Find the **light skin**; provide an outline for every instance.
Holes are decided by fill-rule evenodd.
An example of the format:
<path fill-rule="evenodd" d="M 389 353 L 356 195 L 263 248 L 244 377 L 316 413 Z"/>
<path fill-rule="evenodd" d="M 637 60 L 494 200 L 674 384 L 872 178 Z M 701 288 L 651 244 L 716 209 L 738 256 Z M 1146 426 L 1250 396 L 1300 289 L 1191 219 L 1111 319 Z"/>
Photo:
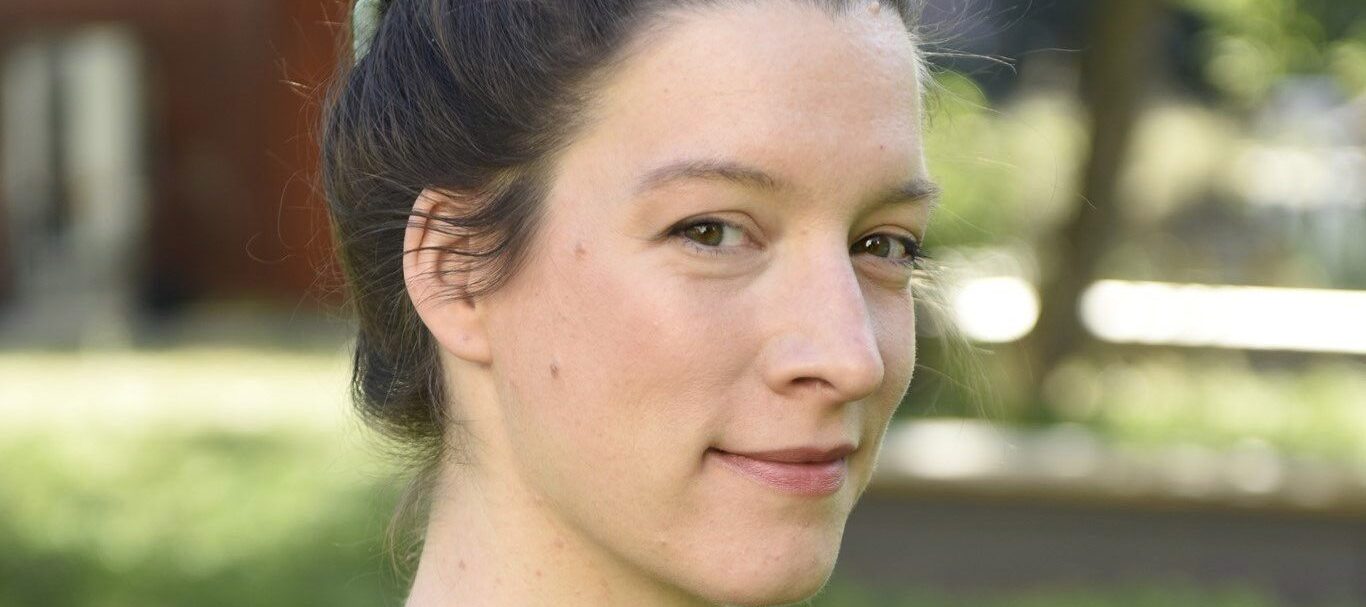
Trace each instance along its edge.
<path fill-rule="evenodd" d="M 443 469 L 408 606 L 611 606 L 778 605 L 803 600 L 821 589 L 833 569 L 847 517 L 868 483 L 890 418 L 909 386 L 915 361 L 913 286 L 902 245 L 869 237 L 923 239 L 933 202 L 923 157 L 915 50 L 894 10 L 859 9 L 836 17 L 792 1 L 723 6 L 688 12 L 661 29 L 605 83 L 593 108 L 594 119 L 558 157 L 544 220 L 525 265 L 498 291 L 472 302 L 443 297 L 468 277 L 430 272 L 448 262 L 435 250 L 406 255 L 405 278 L 420 315 L 440 345 L 455 418 L 464 421 L 451 437 L 465 446 L 466 461 Z M 854 443 L 844 484 L 830 496 L 787 494 L 719 464 L 711 449 L 755 451 Z M 457 244 L 416 220 L 406 234 L 405 249 Z M 442 198 L 426 191 L 414 207 L 439 213 Z M 707 227 L 681 231 L 683 223 L 716 220 Z"/>

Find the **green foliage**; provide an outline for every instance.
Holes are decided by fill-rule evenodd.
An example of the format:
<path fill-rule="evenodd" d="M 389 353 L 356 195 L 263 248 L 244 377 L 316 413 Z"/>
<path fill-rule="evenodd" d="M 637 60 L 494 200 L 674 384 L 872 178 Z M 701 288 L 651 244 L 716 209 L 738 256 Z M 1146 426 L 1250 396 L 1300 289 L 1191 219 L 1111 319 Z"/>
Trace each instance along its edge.
<path fill-rule="evenodd" d="M 1366 11 L 1359 3 L 1339 0 L 1178 0 L 1178 4 L 1194 11 L 1209 21 L 1210 26 L 1203 36 L 1207 54 L 1206 74 L 1210 82 L 1236 102 L 1250 106 L 1261 100 L 1278 80 L 1292 74 L 1326 74 L 1332 76 L 1349 92 L 1366 92 Z"/>
<path fill-rule="evenodd" d="M 336 353 L 275 357 L 270 352 L 244 350 L 200 356 L 184 352 L 0 357 L 0 499 L 0 607 L 288 606 L 369 607 L 400 604 L 404 587 L 383 552 L 383 533 L 399 493 L 393 471 L 383 466 L 353 425 L 322 419 L 315 411 L 345 411 L 340 392 L 298 388 L 344 382 L 344 366 Z M 1326 368 L 1303 376 L 1263 374 L 1232 366 L 1183 375 L 1170 369 L 1100 370 L 1106 402 L 1122 403 L 1103 421 L 1117 437 L 1268 432 L 1284 427 L 1305 448 L 1351 438 L 1364 421 L 1347 403 L 1366 390 L 1357 367 Z M 837 580 L 811 607 L 1260 607 L 1274 604 L 1252 593 L 1190 588 L 1155 582 L 1138 588 L 1056 589 L 1003 596 L 960 597 L 924 592 L 890 597 Z M 219 387 L 254 373 L 255 387 L 234 398 L 201 392 L 202 399 L 164 400 L 160 393 L 112 388 L 167 383 Z M 1057 386 L 1060 401 L 1089 398 L 1088 370 Z M 105 390 L 80 391 L 88 378 L 98 378 Z M 1292 399 L 1294 411 L 1277 413 L 1273 406 Z M 157 404 L 151 407 L 132 406 L 130 394 Z M 254 399 L 271 397 L 270 408 L 252 408 Z M 171 417 L 154 409 L 174 406 L 181 412 Z M 269 359 L 273 375 L 258 366 Z M 1178 406 L 1154 407 L 1155 400 Z"/>
<path fill-rule="evenodd" d="M 931 176 L 942 186 L 945 194 L 929 228 L 928 244 L 934 248 L 992 245 L 1027 239 L 1046 233 L 1070 207 L 1077 168 L 1086 139 L 1079 108 L 1073 100 L 1062 95 L 1040 94 L 1018 98 L 1017 102 L 999 109 L 989 108 L 983 94 L 968 77 L 947 70 L 937 75 L 927 103 L 928 126 L 924 143 Z"/>
<path fill-rule="evenodd" d="M 381 553 L 381 529 L 394 502 L 393 486 L 374 473 L 358 472 L 369 467 L 362 450 L 345 447 L 346 441 L 327 434 L 277 432 L 250 434 L 200 431 L 189 434 L 151 434 L 123 437 L 32 435 L 0 445 L 0 488 L 0 607 L 268 606 L 369 607 L 401 604 L 402 591 Z M 1139 589 L 1037 591 L 1013 596 L 958 597 L 927 592 L 889 596 L 837 580 L 808 604 L 819 607 L 1268 607 L 1275 604 L 1249 592 L 1190 589 L 1156 584 Z"/>
<path fill-rule="evenodd" d="M 150 433 L 136 437 L 32 435 L 3 443 L 0 453 L 7 465 L 0 469 L 0 587 L 0 605 L 128 607 L 166 605 L 227 606 L 266 605 L 371 606 L 393 603 L 394 587 L 385 580 L 378 539 L 394 495 L 386 483 L 360 475 L 364 460 L 336 448 L 338 438 L 305 433 L 247 434 L 205 431 L 188 434 Z"/>
<path fill-rule="evenodd" d="M 1264 444 L 1287 453 L 1336 461 L 1366 463 L 1366 446 L 1361 437 L 1366 425 L 1366 409 L 1362 409 L 1360 395 L 1366 394 L 1366 366 L 1345 361 L 1326 362 L 1301 370 L 1254 370 L 1244 358 L 1229 354 L 1197 357 L 1168 354 L 1102 364 L 1084 360 L 1069 361 L 1047 382 L 1045 392 L 1062 418 L 1087 424 L 1119 442 L 1150 446 L 1183 443 L 1223 449 Z"/>

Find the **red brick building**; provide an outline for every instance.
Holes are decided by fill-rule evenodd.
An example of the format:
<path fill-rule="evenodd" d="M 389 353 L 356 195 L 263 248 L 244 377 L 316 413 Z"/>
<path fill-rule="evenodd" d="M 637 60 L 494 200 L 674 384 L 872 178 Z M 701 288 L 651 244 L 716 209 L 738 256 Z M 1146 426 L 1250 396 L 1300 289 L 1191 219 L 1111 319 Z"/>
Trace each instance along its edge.
<path fill-rule="evenodd" d="M 264 299 L 292 305 L 311 302 L 328 255 L 327 223 L 316 188 L 316 122 L 323 86 L 333 66 L 347 4 L 341 0 L 5 0 L 0 9 L 0 147 L 0 220 L 0 309 L 29 299 L 60 301 L 52 294 L 107 278 L 98 265 L 112 256 L 124 260 L 116 271 L 132 307 L 146 310 L 212 298 Z M 117 244 L 90 245 L 107 238 Z"/>

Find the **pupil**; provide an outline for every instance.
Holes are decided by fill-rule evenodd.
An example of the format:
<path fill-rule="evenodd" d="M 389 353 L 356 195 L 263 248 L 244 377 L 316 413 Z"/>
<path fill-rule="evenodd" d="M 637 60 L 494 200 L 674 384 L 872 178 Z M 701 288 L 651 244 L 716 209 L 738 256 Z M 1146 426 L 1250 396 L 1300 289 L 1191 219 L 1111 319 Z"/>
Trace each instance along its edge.
<path fill-rule="evenodd" d="M 700 224 L 702 225 L 693 226 L 692 231 L 697 235 L 702 237 L 698 239 L 694 239 L 704 244 L 715 246 L 719 245 L 719 239 L 715 237 L 720 236 L 720 230 L 715 226 L 708 224 Z"/>
<path fill-rule="evenodd" d="M 879 236 L 875 236 L 864 241 L 869 244 L 865 248 L 871 252 L 880 256 L 885 257 L 890 256 L 890 244 L 889 239 Z"/>

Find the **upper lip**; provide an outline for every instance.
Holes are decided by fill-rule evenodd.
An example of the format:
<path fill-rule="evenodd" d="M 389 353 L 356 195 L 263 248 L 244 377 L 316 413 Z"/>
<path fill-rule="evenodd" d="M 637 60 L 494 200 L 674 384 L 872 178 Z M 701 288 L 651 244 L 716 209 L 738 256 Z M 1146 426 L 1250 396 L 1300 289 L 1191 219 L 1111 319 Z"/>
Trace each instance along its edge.
<path fill-rule="evenodd" d="M 830 447 L 818 447 L 808 446 L 757 452 L 744 452 L 726 451 L 734 454 L 755 459 L 786 463 L 807 463 L 835 461 L 854 451 L 856 447 L 849 443 L 845 443 Z"/>

